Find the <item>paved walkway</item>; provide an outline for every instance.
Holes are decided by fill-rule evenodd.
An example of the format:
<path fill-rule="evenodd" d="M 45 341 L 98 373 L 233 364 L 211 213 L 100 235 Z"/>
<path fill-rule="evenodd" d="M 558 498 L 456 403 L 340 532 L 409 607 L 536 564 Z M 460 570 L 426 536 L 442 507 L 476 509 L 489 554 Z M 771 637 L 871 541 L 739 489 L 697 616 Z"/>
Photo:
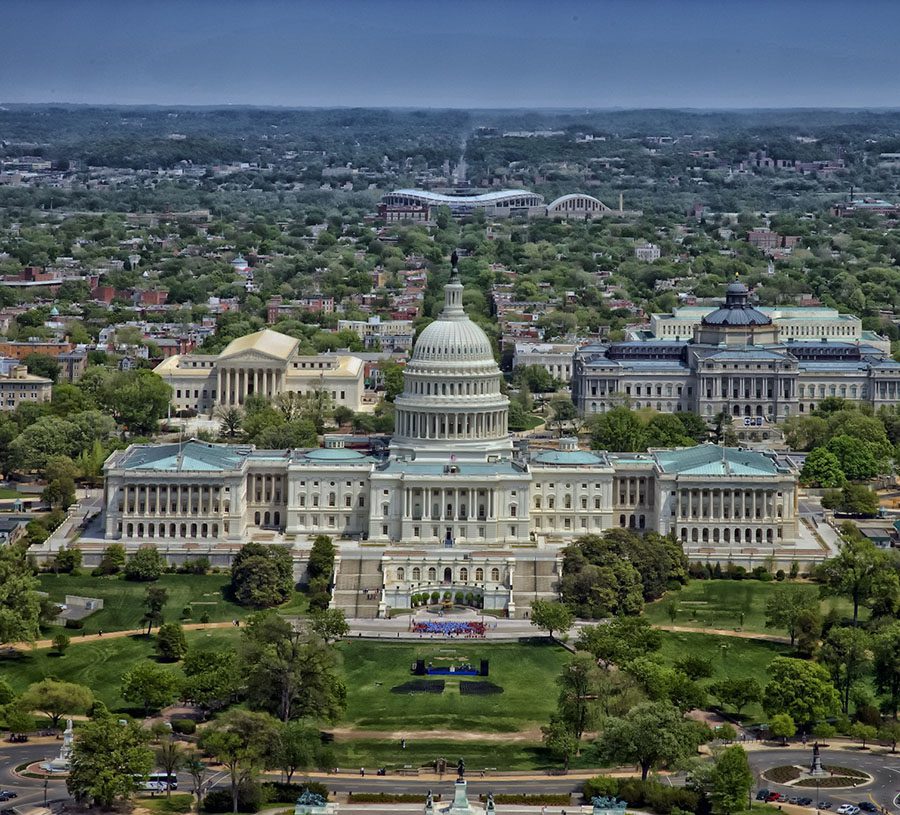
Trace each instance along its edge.
<path fill-rule="evenodd" d="M 95 634 L 73 637 L 70 642 L 70 646 L 100 640 L 106 640 L 134 636 L 146 635 L 147 629 L 136 629 L 112 631 L 102 634 Z M 30 643 L 21 642 L 4 645 L 5 649 L 25 650 L 54 647 L 52 639 L 43 639 Z M 200 630 L 233 627 L 233 622 L 225 621 L 213 623 L 191 623 L 183 625 L 184 630 Z"/>

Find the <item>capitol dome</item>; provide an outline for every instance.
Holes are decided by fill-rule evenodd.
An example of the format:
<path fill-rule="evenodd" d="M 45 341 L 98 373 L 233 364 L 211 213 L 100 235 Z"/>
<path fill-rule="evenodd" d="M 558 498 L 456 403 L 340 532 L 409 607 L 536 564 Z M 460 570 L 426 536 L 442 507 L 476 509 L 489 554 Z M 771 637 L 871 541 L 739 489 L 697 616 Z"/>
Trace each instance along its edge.
<path fill-rule="evenodd" d="M 391 447 L 395 456 L 443 461 L 474 460 L 484 461 L 510 455 L 512 450 L 508 429 L 508 400 L 501 392 L 502 375 L 495 360 L 491 343 L 484 331 L 468 318 L 462 304 L 463 287 L 454 264 L 449 282 L 444 288 L 445 300 L 441 315 L 423 330 L 417 340 L 410 360 L 404 370 L 404 392 L 395 399 L 395 433 Z"/>

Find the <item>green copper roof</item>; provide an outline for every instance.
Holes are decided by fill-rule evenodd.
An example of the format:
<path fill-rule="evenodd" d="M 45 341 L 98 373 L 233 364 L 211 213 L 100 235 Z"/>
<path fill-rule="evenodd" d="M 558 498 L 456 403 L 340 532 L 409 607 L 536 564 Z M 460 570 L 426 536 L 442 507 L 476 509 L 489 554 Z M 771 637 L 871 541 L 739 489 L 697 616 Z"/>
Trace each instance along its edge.
<path fill-rule="evenodd" d="M 712 444 L 705 444 L 694 447 L 652 451 L 657 463 L 663 472 L 684 475 L 717 476 L 761 476 L 776 475 L 779 471 L 774 461 L 764 454 L 753 451 L 722 447 Z"/>
<path fill-rule="evenodd" d="M 572 451 L 550 450 L 545 450 L 535 454 L 532 458 L 532 462 L 540 464 L 565 465 L 590 465 L 601 466 L 607 464 L 602 456 L 590 452 L 577 450 Z"/>
<path fill-rule="evenodd" d="M 250 450 L 246 447 L 212 444 L 191 440 L 183 443 L 137 446 L 128 451 L 121 465 L 124 469 L 173 472 L 183 472 L 200 471 L 207 472 L 239 469 Z"/>
<path fill-rule="evenodd" d="M 318 448 L 309 450 L 302 454 L 302 457 L 312 461 L 362 461 L 368 457 L 355 450 L 344 448 Z"/>

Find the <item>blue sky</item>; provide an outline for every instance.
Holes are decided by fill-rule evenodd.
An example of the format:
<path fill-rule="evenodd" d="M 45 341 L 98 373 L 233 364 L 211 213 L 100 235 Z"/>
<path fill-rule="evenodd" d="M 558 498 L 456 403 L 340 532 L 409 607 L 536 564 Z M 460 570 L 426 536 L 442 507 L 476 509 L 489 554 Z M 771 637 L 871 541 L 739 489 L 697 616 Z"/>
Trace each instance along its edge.
<path fill-rule="evenodd" d="M 477 0 L 1 0 L 0 21 L 5 32 L 0 53 L 0 102 L 45 102 L 446 107 L 900 107 L 900 2 L 891 0 Z"/>

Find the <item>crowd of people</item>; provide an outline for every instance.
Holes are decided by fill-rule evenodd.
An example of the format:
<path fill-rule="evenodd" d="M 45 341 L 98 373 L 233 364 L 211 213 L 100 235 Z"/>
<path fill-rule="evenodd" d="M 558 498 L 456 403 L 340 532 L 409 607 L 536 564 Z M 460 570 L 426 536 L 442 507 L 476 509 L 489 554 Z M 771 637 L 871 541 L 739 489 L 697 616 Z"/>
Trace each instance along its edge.
<path fill-rule="evenodd" d="M 414 623 L 413 632 L 421 634 L 433 634 L 452 637 L 459 636 L 466 638 L 481 638 L 485 637 L 486 625 L 481 621 L 454 621 L 442 620 L 440 621 L 418 621 Z"/>

